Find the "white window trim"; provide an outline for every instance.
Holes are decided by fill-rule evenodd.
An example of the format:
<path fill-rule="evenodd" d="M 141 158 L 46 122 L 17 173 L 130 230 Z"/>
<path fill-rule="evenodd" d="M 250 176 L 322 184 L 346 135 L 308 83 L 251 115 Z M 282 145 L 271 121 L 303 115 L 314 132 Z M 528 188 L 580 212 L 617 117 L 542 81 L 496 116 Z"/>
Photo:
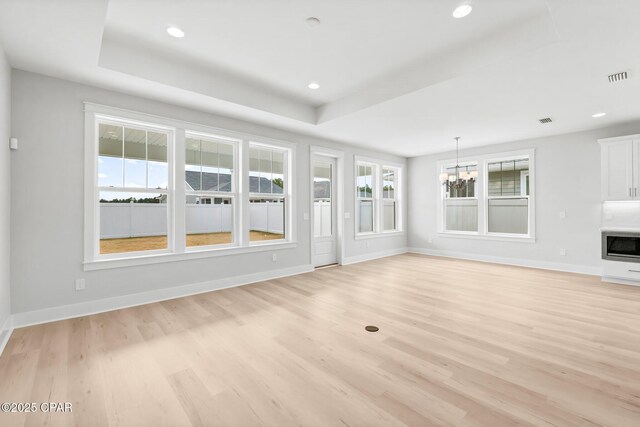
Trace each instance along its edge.
<path fill-rule="evenodd" d="M 403 193 L 403 187 L 404 165 L 400 163 L 396 163 L 363 156 L 354 156 L 354 177 L 353 181 L 354 201 L 354 214 L 355 218 L 354 225 L 354 239 L 357 240 L 404 235 L 403 220 L 404 204 L 402 195 Z M 372 182 L 374 195 L 373 200 L 374 230 L 371 232 L 359 233 L 359 216 L 357 211 L 357 207 L 359 198 L 356 190 L 357 184 L 358 164 L 363 165 L 373 166 L 375 170 L 373 173 Z M 384 231 L 382 214 L 384 201 L 383 196 L 383 184 L 382 171 L 384 168 L 396 170 L 396 186 L 395 190 L 396 212 L 396 230 Z"/>
<path fill-rule="evenodd" d="M 475 197 L 462 199 L 478 199 L 478 232 L 450 231 L 445 230 L 444 201 L 445 190 L 439 179 L 439 175 L 445 168 L 456 163 L 455 159 L 442 160 L 437 162 L 437 175 L 435 179 L 439 184 L 438 211 L 438 235 L 445 237 L 505 241 L 528 243 L 535 243 L 536 239 L 535 196 L 535 149 L 523 150 L 466 157 L 458 159 L 461 165 L 478 162 L 478 178 L 476 182 Z M 529 160 L 529 185 L 530 191 L 528 208 L 529 234 L 525 235 L 488 232 L 488 177 L 488 164 L 493 162 L 513 160 L 527 156 Z"/>
<path fill-rule="evenodd" d="M 217 128 L 175 119 L 92 103 L 84 102 L 85 120 L 84 244 L 83 269 L 87 271 L 214 257 L 297 247 L 295 213 L 295 185 L 296 145 L 290 142 Z M 235 141 L 235 168 L 234 181 L 239 207 L 234 207 L 234 244 L 186 248 L 185 221 L 185 203 L 169 203 L 168 248 L 164 250 L 99 255 L 99 216 L 97 183 L 98 165 L 97 136 L 98 128 L 96 120 L 105 117 L 120 121 L 173 132 L 173 141 L 168 141 L 169 181 L 183 182 L 178 177 L 184 177 L 185 157 L 185 133 L 196 134 Z M 263 145 L 286 150 L 288 168 L 286 172 L 288 180 L 286 202 L 288 214 L 285 226 L 288 231 L 285 239 L 249 244 L 249 180 L 243 176 L 246 172 L 248 178 L 248 148 L 250 143 Z M 167 190 L 169 199 L 186 201 L 186 186 L 173 184 Z"/>

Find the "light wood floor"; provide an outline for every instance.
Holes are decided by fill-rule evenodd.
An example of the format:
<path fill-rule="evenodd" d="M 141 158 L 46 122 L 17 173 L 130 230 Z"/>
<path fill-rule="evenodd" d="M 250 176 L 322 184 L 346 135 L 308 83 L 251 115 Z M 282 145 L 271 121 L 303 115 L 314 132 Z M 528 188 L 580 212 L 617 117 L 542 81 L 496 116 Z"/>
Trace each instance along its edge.
<path fill-rule="evenodd" d="M 159 250 L 167 248 L 167 236 L 146 236 L 144 237 L 118 238 L 104 239 L 100 239 L 100 254 L 108 254 L 150 250 Z M 216 233 L 208 233 L 190 234 L 186 235 L 186 243 L 187 247 L 223 244 L 227 244 L 232 242 L 232 234 L 229 232 L 218 232 Z M 250 241 L 272 240 L 285 238 L 283 234 L 277 234 L 250 230 Z"/>
<path fill-rule="evenodd" d="M 159 426 L 221 425 L 236 426 L 266 425 L 431 426 L 640 426 L 640 288 L 602 283 L 594 277 L 415 255 L 403 255 L 349 266 L 324 269 L 312 273 L 123 310 L 16 330 L 0 360 L 0 402 L 73 402 L 73 414 L 0 414 L 0 425 Z M 381 327 L 377 334 L 363 331 L 368 323 Z"/>

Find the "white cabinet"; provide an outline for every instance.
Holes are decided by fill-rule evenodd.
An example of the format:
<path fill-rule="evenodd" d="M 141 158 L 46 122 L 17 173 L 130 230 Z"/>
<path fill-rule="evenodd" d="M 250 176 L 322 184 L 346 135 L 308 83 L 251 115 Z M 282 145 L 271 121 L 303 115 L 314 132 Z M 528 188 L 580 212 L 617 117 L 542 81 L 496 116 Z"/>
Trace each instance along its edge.
<path fill-rule="evenodd" d="M 640 135 L 629 136 L 599 140 L 601 147 L 602 200 L 607 201 L 640 200 Z"/>
<path fill-rule="evenodd" d="M 603 260 L 603 265 L 602 280 L 604 281 L 616 283 L 630 284 L 640 286 L 640 263 L 633 263 Z"/>

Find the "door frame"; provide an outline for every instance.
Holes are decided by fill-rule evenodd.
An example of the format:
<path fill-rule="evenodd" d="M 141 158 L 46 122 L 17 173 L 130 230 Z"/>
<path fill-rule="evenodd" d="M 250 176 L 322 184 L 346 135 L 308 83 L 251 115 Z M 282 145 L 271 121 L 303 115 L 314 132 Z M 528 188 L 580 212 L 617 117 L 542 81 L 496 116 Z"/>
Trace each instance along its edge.
<path fill-rule="evenodd" d="M 314 207 L 313 160 L 316 155 L 335 159 L 336 163 L 334 180 L 335 182 L 332 187 L 336 189 L 335 193 L 336 213 L 336 258 L 338 265 L 343 265 L 344 251 L 344 172 L 344 158 L 345 156 L 343 151 L 330 149 L 318 146 L 310 146 L 309 163 L 309 205 L 310 209 L 309 220 L 309 231 L 310 239 L 309 243 L 310 255 L 310 264 L 313 264 L 313 256 L 315 236 L 314 235 Z"/>

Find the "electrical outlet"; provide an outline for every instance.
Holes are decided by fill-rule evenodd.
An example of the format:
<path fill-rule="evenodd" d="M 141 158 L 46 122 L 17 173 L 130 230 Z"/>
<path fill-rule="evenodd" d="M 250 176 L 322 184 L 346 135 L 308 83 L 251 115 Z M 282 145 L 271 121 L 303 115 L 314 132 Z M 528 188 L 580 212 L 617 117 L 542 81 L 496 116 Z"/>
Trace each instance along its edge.
<path fill-rule="evenodd" d="M 561 219 L 565 219 L 566 217 L 566 213 L 565 211 L 561 211 L 559 212 L 559 216 Z"/>
<path fill-rule="evenodd" d="M 370 243 L 367 239 L 367 241 L 365 241 L 365 245 L 367 249 L 368 248 L 370 247 Z"/>
<path fill-rule="evenodd" d="M 566 256 L 567 251 L 565 250 L 567 249 L 561 248 L 559 250 L 559 255 L 564 256 Z"/>
<path fill-rule="evenodd" d="M 433 239 L 432 238 L 428 238 L 428 243 L 431 244 L 433 243 Z"/>
<path fill-rule="evenodd" d="M 272 262 L 276 262 L 277 260 L 277 254 L 272 254 Z"/>
<path fill-rule="evenodd" d="M 76 279 L 75 283 L 75 287 L 76 291 L 82 291 L 86 289 L 86 286 L 85 279 Z"/>
<path fill-rule="evenodd" d="M 351 217 L 350 213 L 349 212 L 345 212 L 344 214 L 344 218 L 346 219 L 350 219 Z"/>

